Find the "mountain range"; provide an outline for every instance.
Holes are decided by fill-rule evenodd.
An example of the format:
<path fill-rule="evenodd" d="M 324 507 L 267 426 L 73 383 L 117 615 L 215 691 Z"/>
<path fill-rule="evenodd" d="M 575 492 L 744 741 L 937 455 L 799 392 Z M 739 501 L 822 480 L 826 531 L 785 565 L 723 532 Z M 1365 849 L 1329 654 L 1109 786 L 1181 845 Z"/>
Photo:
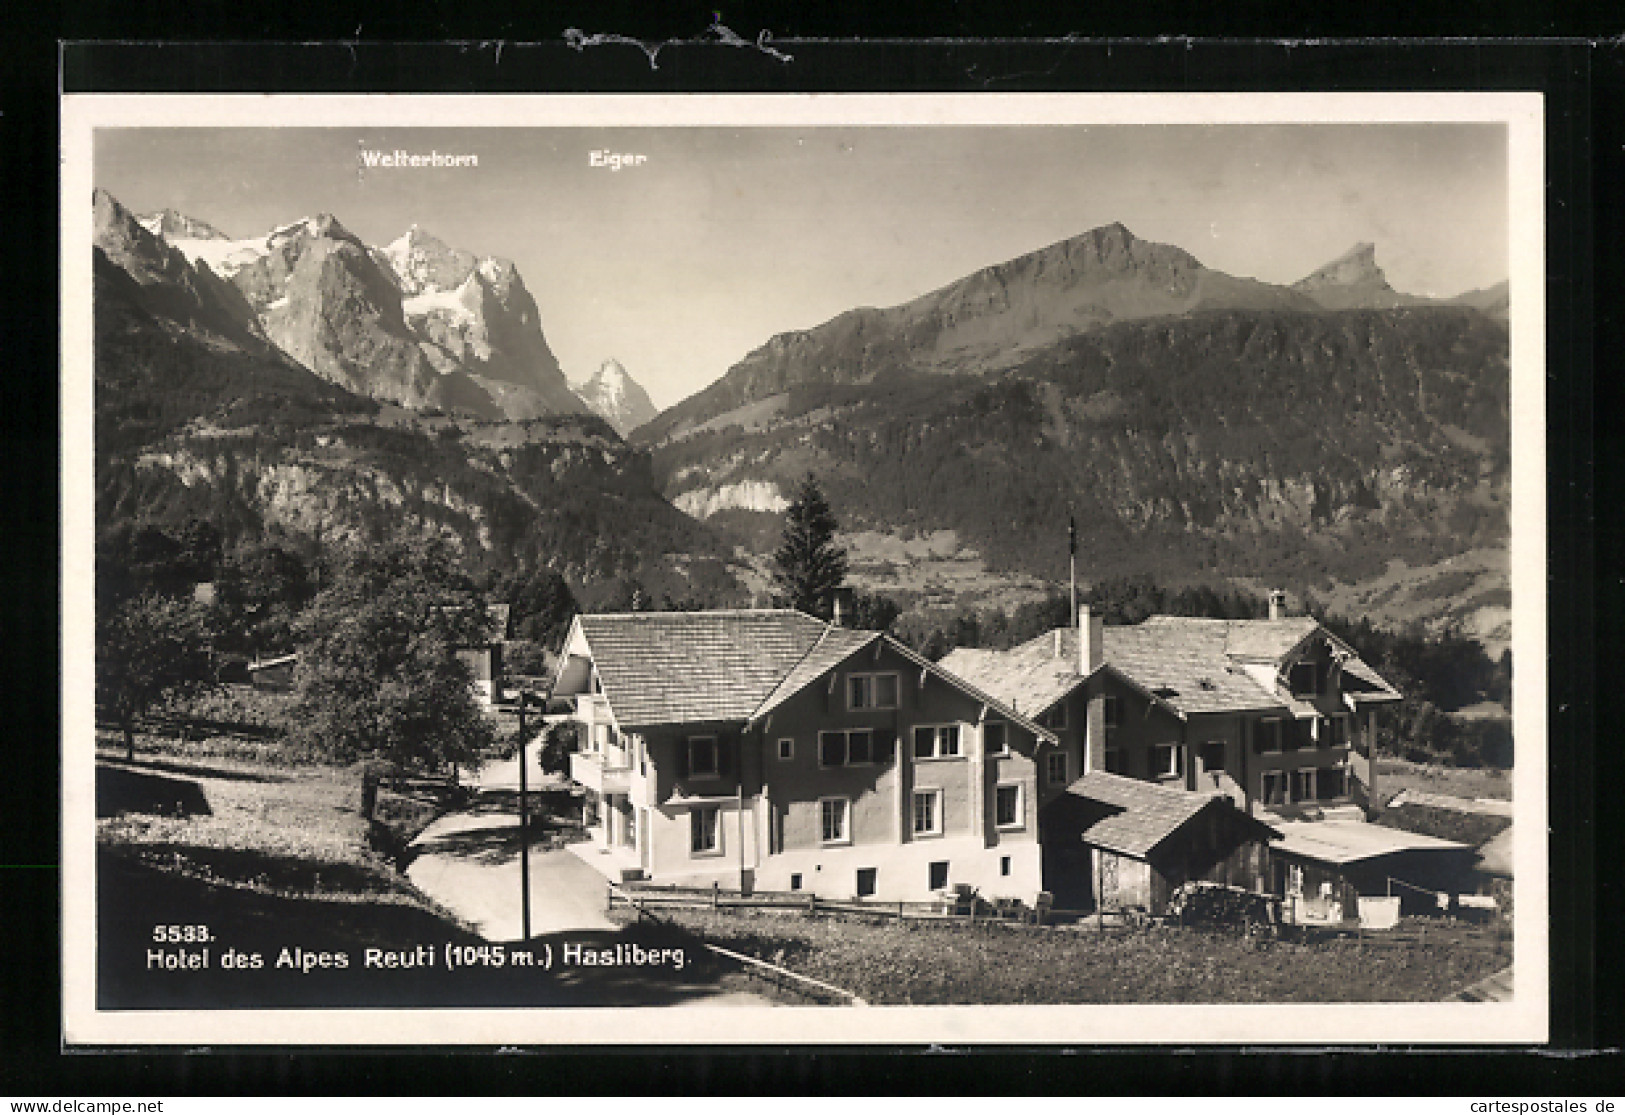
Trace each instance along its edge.
<path fill-rule="evenodd" d="M 95 196 L 99 509 L 115 518 L 229 512 L 249 525 L 333 538 L 403 529 L 453 533 L 479 562 L 552 565 L 585 587 L 632 579 L 680 600 L 736 604 L 758 589 L 788 491 L 809 471 L 818 475 L 848 531 L 903 554 L 918 543 L 990 574 L 1054 580 L 1065 572 L 1064 521 L 1078 519 L 1087 575 L 1152 570 L 1168 580 L 1264 576 L 1293 587 L 1366 578 L 1396 560 L 1423 566 L 1457 554 L 1505 549 L 1508 454 L 1507 284 L 1440 301 L 1394 291 L 1365 243 L 1288 287 L 1222 273 L 1184 251 L 1108 225 L 972 274 L 894 308 L 854 308 L 814 328 L 771 337 L 705 389 L 659 415 L 627 370 L 612 359 L 571 390 L 541 330 L 540 311 L 512 262 L 456 250 L 415 225 L 390 245 L 367 247 L 329 214 L 294 222 L 255 239 L 233 240 L 205 221 L 168 210 L 135 217 L 102 191 Z M 1482 582 L 1463 606 L 1498 608 L 1497 584 Z M 898 592 L 931 599 L 929 584 Z"/>
<path fill-rule="evenodd" d="M 438 535 L 454 541 L 472 568 L 512 571 L 545 565 L 571 577 L 585 602 L 619 599 L 633 582 L 649 597 L 736 599 L 741 591 L 716 532 L 672 507 L 654 489 L 648 452 L 633 449 L 569 391 L 540 333 L 535 305 L 511 263 L 458 253 L 416 229 L 384 249 L 367 249 L 328 215 L 282 227 L 264 238 L 234 242 L 201 221 L 166 212 L 138 219 L 105 191 L 94 194 L 95 444 L 98 527 L 207 518 L 231 537 L 275 534 L 318 549 L 333 541 Z"/>
<path fill-rule="evenodd" d="M 1080 569 L 1087 578 L 1151 571 L 1170 581 L 1209 576 L 1263 577 L 1304 589 L 1379 577 L 1395 561 L 1422 568 L 1459 554 L 1505 548 L 1510 416 L 1505 284 L 1444 301 L 1395 292 L 1364 243 L 1288 288 L 1218 273 L 1179 248 L 1141 240 L 1113 224 L 974 274 L 894 308 L 853 310 L 814 328 L 773 337 L 708 387 L 633 433 L 654 452 L 656 477 L 667 497 L 760 550 L 772 536 L 771 515 L 807 471 L 818 475 L 849 531 L 875 549 L 875 584 L 911 585 L 928 599 L 954 581 L 901 576 L 894 555 L 928 538 L 947 568 L 974 559 L 989 572 L 1054 580 L 1067 572 L 1064 523 L 1074 516 L 1080 528 Z M 1505 615 L 1505 582 L 1492 576 L 1449 605 L 1483 631 L 1499 627 Z M 1418 601 L 1418 612 L 1442 617 L 1441 602 Z"/>

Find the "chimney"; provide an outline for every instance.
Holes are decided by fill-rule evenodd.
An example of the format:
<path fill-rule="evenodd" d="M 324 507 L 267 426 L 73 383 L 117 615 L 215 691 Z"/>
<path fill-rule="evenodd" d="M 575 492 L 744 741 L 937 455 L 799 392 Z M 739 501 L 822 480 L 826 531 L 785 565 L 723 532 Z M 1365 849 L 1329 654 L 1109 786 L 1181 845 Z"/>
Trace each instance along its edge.
<path fill-rule="evenodd" d="M 851 588 L 843 586 L 835 589 L 832 596 L 832 622 L 834 626 L 840 627 L 845 625 L 853 610 L 853 597 Z"/>
<path fill-rule="evenodd" d="M 1053 646 L 1053 651 L 1052 656 L 1056 659 L 1060 659 L 1063 654 L 1062 628 L 1057 628 L 1052 632 Z"/>
<path fill-rule="evenodd" d="M 1081 675 L 1089 675 L 1103 664 L 1103 635 L 1104 615 L 1094 614 L 1087 603 L 1079 609 L 1078 638 L 1078 670 Z"/>
<path fill-rule="evenodd" d="M 1273 589 L 1269 594 L 1269 618 L 1275 621 L 1286 617 L 1286 595 L 1284 591 L 1279 589 Z"/>

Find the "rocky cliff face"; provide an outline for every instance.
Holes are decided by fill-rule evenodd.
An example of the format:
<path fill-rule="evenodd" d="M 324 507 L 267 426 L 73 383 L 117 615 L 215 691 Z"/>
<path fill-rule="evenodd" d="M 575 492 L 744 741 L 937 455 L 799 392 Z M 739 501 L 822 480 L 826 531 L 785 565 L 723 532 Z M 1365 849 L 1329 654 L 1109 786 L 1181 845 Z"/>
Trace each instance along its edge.
<path fill-rule="evenodd" d="M 136 217 L 139 223 L 151 233 L 172 242 L 178 239 L 229 240 L 227 235 L 203 221 L 191 218 L 172 209 L 166 208 L 157 212 Z"/>
<path fill-rule="evenodd" d="M 570 391 L 541 330 L 538 307 L 512 262 L 455 250 L 416 226 L 386 248 L 368 248 L 329 213 L 298 220 L 260 237 L 233 240 L 199 219 L 166 210 L 143 219 L 142 228 L 173 245 L 198 274 L 226 281 L 236 289 L 262 333 L 303 366 L 349 391 L 418 409 L 433 407 L 482 418 L 530 419 L 586 409 Z"/>
<path fill-rule="evenodd" d="M 656 416 L 657 412 L 647 393 L 617 360 L 610 359 L 603 362 L 593 376 L 574 386 L 575 394 L 594 412 L 601 416 L 624 437 Z"/>
<path fill-rule="evenodd" d="M 527 419 L 558 413 L 577 413 L 586 409 L 580 399 L 572 393 L 542 332 L 538 307 L 513 262 L 496 257 L 479 257 L 452 248 L 417 226 L 375 254 L 391 268 L 403 296 L 403 313 L 435 366 L 443 372 L 464 371 L 491 397 L 505 417 Z"/>

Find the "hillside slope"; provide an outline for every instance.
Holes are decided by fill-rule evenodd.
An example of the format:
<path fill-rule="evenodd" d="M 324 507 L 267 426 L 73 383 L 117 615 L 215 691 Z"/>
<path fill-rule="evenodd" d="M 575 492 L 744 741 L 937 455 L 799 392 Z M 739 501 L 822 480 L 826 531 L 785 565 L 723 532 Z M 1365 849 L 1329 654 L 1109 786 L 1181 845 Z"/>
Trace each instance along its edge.
<path fill-rule="evenodd" d="M 1235 310 L 1113 325 L 1028 354 L 1010 371 L 984 378 L 902 374 L 864 385 L 805 384 L 720 418 L 655 450 L 656 474 L 667 496 L 686 508 L 743 507 L 729 493 L 747 493 L 765 508 L 810 470 L 818 474 L 846 529 L 914 534 L 948 529 L 995 568 L 1057 578 L 1065 576 L 1067 515 L 1080 523 L 1080 563 L 1089 577 L 1157 568 L 1169 576 L 1278 574 L 1302 584 L 1370 575 L 1395 557 L 1422 564 L 1477 546 L 1501 545 L 1506 535 L 1509 382 L 1504 328 L 1471 309 L 1431 307 L 1333 313 Z"/>

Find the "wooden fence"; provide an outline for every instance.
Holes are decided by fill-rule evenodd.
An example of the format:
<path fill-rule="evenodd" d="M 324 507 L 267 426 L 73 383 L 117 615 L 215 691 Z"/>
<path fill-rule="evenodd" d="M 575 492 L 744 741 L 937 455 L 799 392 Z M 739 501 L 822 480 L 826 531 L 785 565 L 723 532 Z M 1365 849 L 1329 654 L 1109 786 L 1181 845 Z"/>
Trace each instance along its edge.
<path fill-rule="evenodd" d="M 649 909 L 702 909 L 723 910 L 764 909 L 808 914 L 840 914 L 904 920 L 965 923 L 1042 924 L 1049 919 L 1073 920 L 1083 915 L 1083 911 L 1049 909 L 1037 910 L 1015 901 L 990 901 L 977 897 L 924 901 L 889 901 L 856 898 L 832 899 L 801 891 L 754 891 L 747 893 L 715 886 L 701 887 L 631 882 L 608 885 L 606 909 L 637 906 Z"/>

